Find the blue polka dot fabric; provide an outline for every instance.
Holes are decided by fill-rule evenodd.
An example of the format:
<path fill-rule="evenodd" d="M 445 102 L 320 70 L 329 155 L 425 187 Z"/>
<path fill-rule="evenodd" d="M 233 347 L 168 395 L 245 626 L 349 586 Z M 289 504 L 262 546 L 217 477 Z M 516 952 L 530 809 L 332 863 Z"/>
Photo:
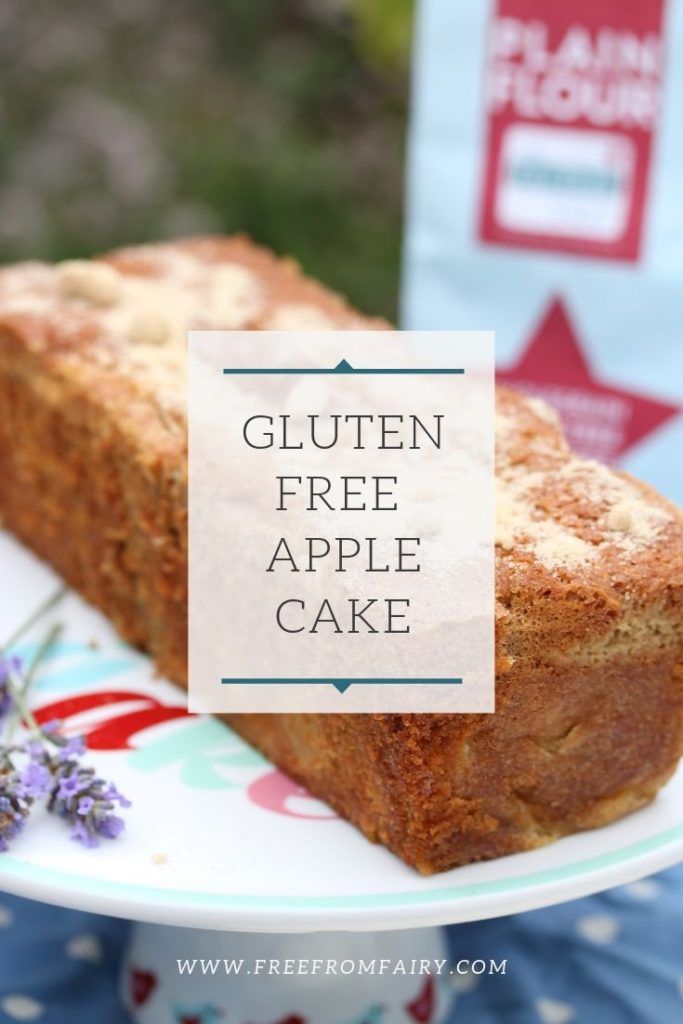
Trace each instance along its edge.
<path fill-rule="evenodd" d="M 454 973 L 450 979 L 452 990 L 448 1024 L 683 1024 L 683 870 L 682 866 L 653 877 L 589 898 L 539 911 L 448 928 L 447 935 L 451 964 L 471 960 L 506 962 L 505 973 Z M 130 928 L 127 922 L 56 908 L 0 894 L 0 1024 L 31 1020 L 44 1024 L 129 1024 L 130 1019 L 119 1001 L 118 975 Z"/>
<path fill-rule="evenodd" d="M 683 1024 L 683 865 L 659 875 L 585 899 L 529 913 L 448 928 L 449 953 L 453 962 L 461 958 L 507 959 L 505 975 L 496 974 L 452 976 L 455 998 L 447 1024 L 676 1024 Z"/>
<path fill-rule="evenodd" d="M 122 1010 L 118 995 L 118 977 L 121 959 L 130 927 L 127 922 L 54 907 L 0 893 L 0 1024 L 35 1021 L 39 1024 L 129 1024 L 131 1018 Z"/>

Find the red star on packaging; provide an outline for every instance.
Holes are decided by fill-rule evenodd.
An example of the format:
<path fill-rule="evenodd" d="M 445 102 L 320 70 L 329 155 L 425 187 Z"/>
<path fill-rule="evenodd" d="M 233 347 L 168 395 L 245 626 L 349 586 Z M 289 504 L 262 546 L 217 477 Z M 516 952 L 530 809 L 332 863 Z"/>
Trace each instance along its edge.
<path fill-rule="evenodd" d="M 680 408 L 649 396 L 609 385 L 596 377 L 585 357 L 577 334 L 561 299 L 555 298 L 544 315 L 517 363 L 497 373 L 498 379 L 511 384 L 519 390 L 545 399 L 559 414 L 570 446 L 580 454 L 607 462 L 615 462 L 631 448 L 680 412 Z"/>

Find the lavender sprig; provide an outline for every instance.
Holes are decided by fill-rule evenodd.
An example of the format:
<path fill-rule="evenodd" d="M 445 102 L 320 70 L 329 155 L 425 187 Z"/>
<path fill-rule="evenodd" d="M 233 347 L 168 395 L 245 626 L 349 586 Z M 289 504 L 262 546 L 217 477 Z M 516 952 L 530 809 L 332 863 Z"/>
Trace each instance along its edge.
<path fill-rule="evenodd" d="M 98 846 L 100 837 L 113 839 L 120 835 L 125 825 L 124 820 L 113 812 L 117 804 L 124 809 L 131 804 L 113 785 L 96 776 L 94 768 L 81 765 L 79 759 L 85 752 L 85 742 L 81 736 L 65 741 L 55 755 L 43 751 L 34 762 L 35 766 L 46 769 L 52 779 L 47 808 L 71 824 L 71 836 L 89 847 Z"/>
<path fill-rule="evenodd" d="M 3 755 L 0 767 L 0 852 L 4 852 L 9 849 L 9 843 L 21 830 L 29 813 L 31 801 L 21 795 L 20 777 L 9 757 Z"/>
<path fill-rule="evenodd" d="M 124 820 L 114 812 L 117 807 L 126 808 L 131 804 L 112 784 L 98 777 L 92 767 L 82 764 L 81 759 L 88 749 L 84 736 L 66 737 L 59 732 L 59 722 L 40 726 L 30 710 L 27 700 L 28 690 L 39 662 L 48 650 L 56 635 L 53 628 L 26 671 L 20 658 L 6 654 L 7 646 L 0 650 L 0 728 L 5 733 L 0 744 L 0 852 L 5 851 L 24 826 L 33 805 L 39 801 L 46 801 L 48 810 L 71 825 L 70 836 L 89 848 L 99 845 L 100 838 L 118 838 L 124 827 Z M 28 738 L 19 745 L 11 743 L 17 719 L 23 720 L 28 730 Z M 38 618 L 35 612 L 26 625 L 13 636 L 12 643 Z M 43 607 L 43 612 L 53 605 L 58 598 L 53 596 Z"/>

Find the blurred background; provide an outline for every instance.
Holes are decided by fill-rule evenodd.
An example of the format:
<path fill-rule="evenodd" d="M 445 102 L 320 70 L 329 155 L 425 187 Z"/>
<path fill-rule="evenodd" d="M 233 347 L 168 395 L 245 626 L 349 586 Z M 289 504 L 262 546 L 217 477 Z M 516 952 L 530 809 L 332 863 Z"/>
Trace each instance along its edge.
<path fill-rule="evenodd" d="M 307 270 L 341 291 L 366 312 L 396 317 L 412 0 L 97 0 L 32 0 L 31 5 L 0 0 L 0 63 L 2 70 L 0 165 L 0 262 L 35 257 L 54 259 L 91 254 L 121 244 L 190 233 L 247 231 L 258 241 L 297 258 Z"/>

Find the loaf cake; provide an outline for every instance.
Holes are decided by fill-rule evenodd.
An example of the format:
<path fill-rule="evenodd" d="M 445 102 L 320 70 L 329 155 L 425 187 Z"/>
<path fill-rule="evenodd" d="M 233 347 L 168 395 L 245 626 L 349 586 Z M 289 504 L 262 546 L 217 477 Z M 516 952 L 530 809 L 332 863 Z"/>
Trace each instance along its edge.
<path fill-rule="evenodd" d="M 683 750 L 683 521 L 680 512 L 643 484 L 569 452 L 553 414 L 539 401 L 499 390 L 497 419 L 496 708 L 493 715 L 229 715 L 229 725 L 288 773 L 418 870 L 428 873 L 541 845 L 567 833 L 604 824 L 646 804 L 671 775 Z M 185 333 L 188 328 L 350 329 L 385 326 L 358 315 L 343 300 L 244 238 L 210 238 L 127 248 L 96 260 L 22 264 L 0 270 L 0 513 L 3 523 L 110 617 L 124 638 L 149 652 L 161 672 L 180 684 L 187 682 L 187 486 L 185 396 Z"/>

